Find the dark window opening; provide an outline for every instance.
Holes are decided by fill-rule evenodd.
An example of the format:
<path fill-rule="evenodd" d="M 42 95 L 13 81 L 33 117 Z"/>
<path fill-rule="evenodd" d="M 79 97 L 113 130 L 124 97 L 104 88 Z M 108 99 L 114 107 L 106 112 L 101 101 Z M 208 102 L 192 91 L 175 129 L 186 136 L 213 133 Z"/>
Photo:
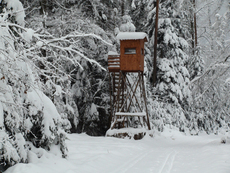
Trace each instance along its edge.
<path fill-rule="evenodd" d="M 143 56 L 144 54 L 144 49 L 141 50 L 142 54 Z"/>
<path fill-rule="evenodd" d="M 125 54 L 136 54 L 136 48 L 125 48 Z"/>

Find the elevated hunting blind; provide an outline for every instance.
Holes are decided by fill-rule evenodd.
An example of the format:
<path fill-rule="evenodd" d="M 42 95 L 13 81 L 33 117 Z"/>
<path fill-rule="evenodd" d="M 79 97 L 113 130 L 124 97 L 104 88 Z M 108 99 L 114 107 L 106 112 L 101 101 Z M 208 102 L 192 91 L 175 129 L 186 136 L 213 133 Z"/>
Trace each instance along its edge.
<path fill-rule="evenodd" d="M 129 33 L 119 33 L 117 37 L 120 41 L 120 70 L 126 72 L 133 72 L 144 71 L 144 42 L 148 41 L 147 40 L 147 37 L 145 33 L 131 33 L 127 32 Z"/>
<path fill-rule="evenodd" d="M 145 89 L 143 72 L 144 70 L 144 43 L 148 41 L 147 35 L 142 32 L 121 32 L 117 35 L 117 39 L 120 40 L 120 54 L 113 52 L 108 52 L 108 69 L 110 73 L 110 85 L 111 93 L 110 97 L 111 103 L 111 127 L 107 132 L 107 136 L 124 137 L 128 137 L 136 139 L 140 139 L 146 134 L 146 130 L 150 130 L 150 126 L 147 108 Z"/>
<path fill-rule="evenodd" d="M 109 52 L 108 57 L 108 68 L 110 72 L 115 71 L 132 72 L 144 71 L 144 43 L 148 41 L 147 36 L 145 33 L 141 32 L 121 32 L 117 35 L 117 39 L 120 40 L 120 55 L 116 53 L 112 52 Z"/>

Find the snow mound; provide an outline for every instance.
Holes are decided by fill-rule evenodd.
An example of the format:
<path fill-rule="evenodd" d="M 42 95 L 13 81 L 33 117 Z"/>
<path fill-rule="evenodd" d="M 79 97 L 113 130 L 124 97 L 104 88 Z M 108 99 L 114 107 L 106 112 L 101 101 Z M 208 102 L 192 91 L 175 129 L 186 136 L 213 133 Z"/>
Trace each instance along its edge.
<path fill-rule="evenodd" d="M 148 130 L 144 128 L 122 128 L 120 129 L 110 129 L 106 132 L 106 136 L 109 137 L 126 138 L 138 140 L 141 139 L 148 134 L 149 136 L 153 136 L 152 130 L 151 132 Z"/>

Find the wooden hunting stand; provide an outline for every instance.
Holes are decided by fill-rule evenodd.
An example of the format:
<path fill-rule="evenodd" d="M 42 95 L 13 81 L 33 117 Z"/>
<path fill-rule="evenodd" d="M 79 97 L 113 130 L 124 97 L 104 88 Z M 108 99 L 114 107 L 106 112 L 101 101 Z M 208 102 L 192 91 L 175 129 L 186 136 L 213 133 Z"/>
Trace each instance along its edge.
<path fill-rule="evenodd" d="M 144 43 L 147 42 L 147 34 L 140 32 L 120 32 L 117 37 L 120 41 L 120 55 L 114 52 L 108 52 L 108 68 L 110 75 L 110 86 L 111 114 L 111 127 L 107 132 L 107 136 L 124 137 L 132 137 L 135 139 L 140 139 L 144 136 L 146 132 L 145 130 L 150 130 L 150 126 L 148 113 L 147 108 L 146 96 L 143 73 L 144 69 Z"/>

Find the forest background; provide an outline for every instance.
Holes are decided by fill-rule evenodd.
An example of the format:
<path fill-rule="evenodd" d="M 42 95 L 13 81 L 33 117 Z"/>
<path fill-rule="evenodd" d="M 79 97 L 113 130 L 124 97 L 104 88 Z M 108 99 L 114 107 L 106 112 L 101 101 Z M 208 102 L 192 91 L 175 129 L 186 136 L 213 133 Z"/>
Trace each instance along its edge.
<path fill-rule="evenodd" d="M 28 152 L 35 151 L 39 147 L 49 150 L 54 144 L 59 146 L 63 157 L 67 156 L 67 148 L 65 144 L 65 133 L 85 133 L 89 135 L 96 136 L 104 135 L 110 126 L 110 116 L 109 75 L 107 71 L 107 58 L 109 50 L 119 52 L 119 42 L 115 36 L 120 32 L 144 32 L 148 34 L 149 40 L 145 47 L 145 83 L 147 90 L 147 97 L 151 128 L 161 133 L 166 128 L 172 128 L 187 134 L 198 135 L 203 132 L 207 133 L 224 134 L 229 131 L 230 123 L 229 77 L 230 39 L 230 13 L 228 0 L 206 0 L 202 1 L 188 0 L 160 0 L 158 32 L 157 59 L 157 80 L 154 87 L 153 82 L 153 55 L 156 8 L 156 0 L 60 0 L 21 0 L 1 0 L 0 5 L 0 63 L 1 67 L 0 76 L 0 170 L 4 170 L 15 163 L 28 161 Z"/>

